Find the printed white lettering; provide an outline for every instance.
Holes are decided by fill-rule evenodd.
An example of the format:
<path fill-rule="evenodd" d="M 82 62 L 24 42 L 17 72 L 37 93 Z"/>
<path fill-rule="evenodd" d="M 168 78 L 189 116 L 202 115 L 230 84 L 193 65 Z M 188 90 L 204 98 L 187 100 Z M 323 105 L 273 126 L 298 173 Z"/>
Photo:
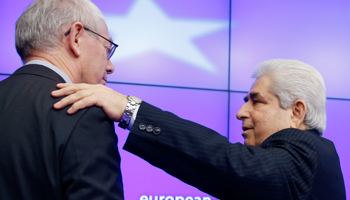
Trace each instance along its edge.
<path fill-rule="evenodd" d="M 152 196 L 142 195 L 139 200 L 211 200 L 211 198 L 209 197 L 204 197 L 202 198 L 197 196 L 195 197 L 188 196 L 185 198 L 182 196 L 174 196 L 176 197 L 170 196 Z"/>
<path fill-rule="evenodd" d="M 145 195 L 144 195 L 140 197 L 140 200 L 149 200 L 147 196 Z"/>

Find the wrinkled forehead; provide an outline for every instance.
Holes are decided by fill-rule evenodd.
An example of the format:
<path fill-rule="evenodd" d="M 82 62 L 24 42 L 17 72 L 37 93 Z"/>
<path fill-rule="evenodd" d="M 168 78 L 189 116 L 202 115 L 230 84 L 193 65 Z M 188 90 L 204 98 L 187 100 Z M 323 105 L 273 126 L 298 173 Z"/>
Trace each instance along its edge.
<path fill-rule="evenodd" d="M 244 100 L 248 100 L 249 98 L 256 97 L 261 97 L 268 98 L 276 95 L 272 93 L 271 88 L 271 81 L 270 77 L 264 76 L 262 76 L 255 80 L 250 89 L 250 90 Z"/>
<path fill-rule="evenodd" d="M 257 78 L 252 85 L 250 89 L 249 93 L 253 92 L 257 92 L 270 91 L 271 79 L 270 77 L 266 76 L 262 76 L 258 78 Z"/>

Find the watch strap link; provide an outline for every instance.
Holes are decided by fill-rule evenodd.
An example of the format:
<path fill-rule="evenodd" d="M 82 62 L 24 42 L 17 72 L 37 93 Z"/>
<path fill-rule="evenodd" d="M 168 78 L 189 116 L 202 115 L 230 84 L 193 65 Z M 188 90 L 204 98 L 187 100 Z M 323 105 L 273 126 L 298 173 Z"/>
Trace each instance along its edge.
<path fill-rule="evenodd" d="M 134 113 L 136 108 L 141 104 L 141 102 L 143 101 L 136 97 L 128 95 L 127 97 L 129 101 L 128 102 L 124 112 L 118 125 L 120 127 L 124 129 L 126 129 L 128 126 Z"/>

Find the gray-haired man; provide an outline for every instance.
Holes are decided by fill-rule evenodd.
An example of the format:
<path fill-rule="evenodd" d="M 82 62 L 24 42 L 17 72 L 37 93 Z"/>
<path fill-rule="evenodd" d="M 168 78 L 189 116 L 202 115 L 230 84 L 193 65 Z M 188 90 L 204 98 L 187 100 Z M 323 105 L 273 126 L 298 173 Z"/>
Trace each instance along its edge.
<path fill-rule="evenodd" d="M 117 146 L 117 137 L 114 131 L 114 122 L 98 107 L 87 108 L 75 115 L 68 115 L 65 110 L 55 110 L 51 105 L 58 101 L 50 95 L 59 82 L 76 83 L 106 84 L 107 74 L 113 72 L 114 68 L 109 60 L 117 46 L 111 41 L 106 24 L 100 10 L 89 0 L 37 0 L 29 6 L 16 22 L 16 50 L 25 64 L 0 84 L 0 199 L 31 199 L 35 200 L 74 199 L 124 199 L 123 188 L 120 166 L 120 158 Z"/>
<path fill-rule="evenodd" d="M 256 79 L 245 99 L 245 103 L 237 113 L 237 118 L 242 121 L 242 135 L 245 140 L 245 145 L 237 143 L 233 144 L 224 137 L 214 131 L 193 122 L 182 119 L 172 113 L 164 111 L 134 97 L 127 97 L 101 85 L 78 84 L 80 85 L 62 84 L 57 86 L 62 89 L 54 92 L 53 96 L 69 95 L 53 106 L 59 110 L 69 104 L 73 104 L 68 111 L 71 114 L 84 107 L 97 104 L 105 110 L 113 120 L 120 121 L 120 126 L 130 130 L 124 149 L 144 159 L 183 181 L 211 195 L 221 199 L 312 199 L 323 200 L 334 199 L 345 200 L 345 186 L 336 149 L 331 141 L 321 137 L 326 125 L 326 115 L 325 108 L 326 98 L 324 82 L 321 75 L 311 66 L 296 60 L 275 59 L 266 61 L 260 64 L 253 75 Z M 115 99 L 121 99 L 118 103 Z"/>

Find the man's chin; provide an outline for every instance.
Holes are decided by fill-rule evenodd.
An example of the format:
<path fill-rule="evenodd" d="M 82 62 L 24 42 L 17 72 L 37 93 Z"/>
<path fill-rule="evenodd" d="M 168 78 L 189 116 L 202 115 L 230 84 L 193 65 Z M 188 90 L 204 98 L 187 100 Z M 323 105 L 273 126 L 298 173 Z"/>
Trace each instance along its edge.
<path fill-rule="evenodd" d="M 247 146 L 254 146 L 255 145 L 253 141 L 247 138 L 244 140 L 244 145 Z"/>

